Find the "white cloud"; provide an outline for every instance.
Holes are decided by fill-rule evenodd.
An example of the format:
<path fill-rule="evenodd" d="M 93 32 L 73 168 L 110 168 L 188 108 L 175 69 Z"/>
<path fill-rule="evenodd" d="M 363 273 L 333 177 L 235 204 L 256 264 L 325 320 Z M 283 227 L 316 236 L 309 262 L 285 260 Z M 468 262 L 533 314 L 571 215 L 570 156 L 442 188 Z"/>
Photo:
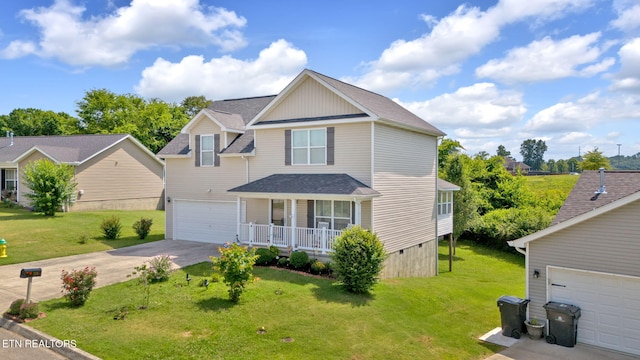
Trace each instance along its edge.
<path fill-rule="evenodd" d="M 46 58 L 54 58 L 74 66 L 114 66 L 124 64 L 138 51 L 160 46 L 217 46 L 224 51 L 230 51 L 246 45 L 239 29 L 246 24 L 246 20 L 223 8 L 207 7 L 200 5 L 198 0 L 133 0 L 129 6 L 120 7 L 108 15 L 83 18 L 86 7 L 74 5 L 70 0 L 56 0 L 50 7 L 40 7 L 21 11 L 20 16 L 40 28 L 40 40 L 38 44 L 29 41 L 17 40 L 0 52 L 0 57 L 21 56 L 32 54 Z"/>
<path fill-rule="evenodd" d="M 602 55 L 603 51 L 595 45 L 600 37 L 600 32 L 580 36 L 576 35 L 556 42 L 549 37 L 534 41 L 525 47 L 511 49 L 504 58 L 491 60 L 476 69 L 476 76 L 483 78 L 492 78 L 507 83 L 545 81 L 574 76 L 592 76 L 607 69 L 616 62 L 613 58 L 607 58 L 598 63 L 593 64 Z M 582 69 L 578 66 L 590 64 Z"/>
<path fill-rule="evenodd" d="M 484 47 L 499 38 L 503 26 L 534 17 L 538 23 L 565 16 L 568 12 L 581 10 L 591 5 L 594 0 L 541 0 L 524 2 L 520 0 L 501 0 L 497 5 L 485 11 L 464 5 L 460 6 L 451 14 L 439 20 L 430 15 L 423 15 L 422 18 L 432 30 L 416 39 L 410 40 L 399 39 L 393 42 L 381 55 L 377 60 L 365 64 L 366 73 L 358 78 L 346 78 L 345 80 L 362 87 L 376 91 L 388 90 L 409 85 L 419 86 L 431 83 L 440 77 L 458 72 L 460 63 L 469 57 L 480 52 Z"/>
<path fill-rule="evenodd" d="M 632 0 L 630 1 L 614 1 L 614 6 L 618 13 L 618 17 L 611 22 L 611 26 L 625 32 L 631 32 L 639 28 L 640 28 L 640 21 L 637 19 L 640 19 L 640 4 L 637 3 L 637 1 Z"/>
<path fill-rule="evenodd" d="M 616 96 L 602 97 L 599 92 L 595 92 L 575 101 L 561 102 L 544 109 L 535 114 L 524 126 L 524 130 L 542 134 L 568 132 L 579 132 L 608 122 L 613 120 L 622 121 L 636 121 L 640 119 L 640 102 L 636 97 L 630 96 Z"/>
<path fill-rule="evenodd" d="M 493 83 L 478 83 L 471 86 L 460 88 L 453 93 L 447 93 L 426 101 L 405 103 L 401 104 L 422 118 L 440 128 L 462 127 L 466 131 L 474 128 L 477 136 L 493 136 L 496 128 L 506 128 L 510 125 L 520 121 L 526 110 L 522 100 L 522 94 L 511 91 L 500 91 Z M 497 131 L 504 133 L 503 129 Z M 483 128 L 482 132 L 476 131 Z"/>
<path fill-rule="evenodd" d="M 258 58 L 254 60 L 239 60 L 227 55 L 219 58 L 214 58 L 207 62 L 202 56 L 187 56 L 178 63 L 173 63 L 158 57 L 153 65 L 144 69 L 142 73 L 142 78 L 135 88 L 138 93 L 146 97 L 157 97 L 166 101 L 177 102 L 188 96 L 196 96 L 203 95 L 210 99 L 231 98 L 275 94 L 279 92 L 303 69 L 307 62 L 306 54 L 301 50 L 295 48 L 285 40 L 278 40 L 265 49 L 261 51 Z"/>
<path fill-rule="evenodd" d="M 636 92 L 640 92 L 640 37 L 633 39 L 621 47 L 618 53 L 620 58 L 621 66 L 620 72 L 613 76 L 613 81 L 611 87 L 612 90 L 616 90 Z"/>

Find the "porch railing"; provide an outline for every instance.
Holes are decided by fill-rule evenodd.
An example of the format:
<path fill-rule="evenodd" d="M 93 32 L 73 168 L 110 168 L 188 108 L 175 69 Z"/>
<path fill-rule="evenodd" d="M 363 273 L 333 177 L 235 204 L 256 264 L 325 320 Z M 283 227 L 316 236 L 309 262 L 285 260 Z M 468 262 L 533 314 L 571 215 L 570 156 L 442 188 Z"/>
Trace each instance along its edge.
<path fill-rule="evenodd" d="M 253 245 L 271 246 L 272 245 L 287 249 L 290 245 L 293 250 L 298 249 L 308 251 L 315 251 L 323 254 L 332 251 L 335 238 L 341 233 L 341 230 L 334 230 L 326 228 L 310 228 L 281 226 L 270 224 L 262 224 L 244 223 L 240 225 L 240 231 L 238 235 L 238 240 L 242 243 Z"/>

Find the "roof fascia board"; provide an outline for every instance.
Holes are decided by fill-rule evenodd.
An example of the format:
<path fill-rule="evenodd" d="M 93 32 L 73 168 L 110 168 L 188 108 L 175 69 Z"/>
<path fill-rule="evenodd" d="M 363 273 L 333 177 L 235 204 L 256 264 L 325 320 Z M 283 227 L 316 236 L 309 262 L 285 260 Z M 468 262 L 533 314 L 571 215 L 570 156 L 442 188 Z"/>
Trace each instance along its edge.
<path fill-rule="evenodd" d="M 61 162 L 57 160 L 57 159 L 39 148 L 37 145 L 35 145 L 13 160 L 13 162 L 17 164 L 18 163 L 35 152 L 37 151 L 46 157 L 58 164 Z"/>
<path fill-rule="evenodd" d="M 345 119 L 331 120 L 309 121 L 293 122 L 288 123 L 266 124 L 259 124 L 251 125 L 248 129 L 265 129 L 288 128 L 304 127 L 317 126 L 326 126 L 340 124 L 367 123 L 375 121 L 375 119 L 370 117 L 364 118 Z"/>
<path fill-rule="evenodd" d="M 218 156 L 223 157 L 229 158 L 238 157 L 254 157 L 255 155 L 255 150 L 254 148 L 251 152 L 247 153 L 219 153 Z"/>
<path fill-rule="evenodd" d="M 310 77 L 321 84 L 330 91 L 339 96 L 354 106 L 370 116 L 375 118 L 377 114 L 373 114 L 370 110 L 365 108 L 361 105 L 345 95 L 316 76 L 312 72 L 307 69 L 305 69 L 290 83 L 264 108 L 247 124 L 247 128 L 249 128 L 253 125 L 265 114 L 269 112 L 273 108 L 278 106 L 288 94 L 296 88 L 306 77 Z"/>
<path fill-rule="evenodd" d="M 513 241 L 508 241 L 509 246 L 514 247 L 524 248 L 529 242 L 534 241 L 559 231 L 591 219 L 595 217 L 636 201 L 640 200 L 640 191 L 608 204 L 604 205 L 593 210 L 547 228 Z"/>
<path fill-rule="evenodd" d="M 316 200 L 342 200 L 346 201 L 365 200 L 369 200 L 381 196 L 380 194 L 372 195 L 352 195 L 341 194 L 343 195 L 333 194 L 293 193 L 283 193 L 261 192 L 245 192 L 227 191 L 228 193 L 236 195 L 241 198 L 277 199 Z"/>
<path fill-rule="evenodd" d="M 443 135 L 439 133 L 430 132 L 423 129 L 407 125 L 382 118 L 379 118 L 375 121 L 378 123 L 392 127 L 419 133 L 437 137 L 442 137 Z"/>
<path fill-rule="evenodd" d="M 154 154 L 135 138 L 129 134 L 125 134 L 121 139 L 119 139 L 108 146 L 100 150 L 82 161 L 77 163 L 79 165 L 83 164 L 99 155 L 100 154 L 115 146 L 128 139 L 132 141 L 135 145 L 161 165 L 164 165 L 164 162 Z"/>
<path fill-rule="evenodd" d="M 158 155 L 157 157 L 165 159 L 172 158 L 178 158 L 176 159 L 185 158 L 191 158 L 191 151 L 188 152 L 190 153 L 179 155 L 180 154 L 176 154 Z"/>

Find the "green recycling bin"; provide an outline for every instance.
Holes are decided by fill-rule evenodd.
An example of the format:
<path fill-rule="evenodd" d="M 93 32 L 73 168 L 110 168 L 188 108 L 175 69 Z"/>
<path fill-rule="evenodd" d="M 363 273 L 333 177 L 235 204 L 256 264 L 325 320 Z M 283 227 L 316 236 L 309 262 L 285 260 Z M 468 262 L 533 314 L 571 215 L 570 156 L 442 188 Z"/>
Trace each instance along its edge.
<path fill-rule="evenodd" d="M 577 340 L 577 332 L 578 320 L 581 315 L 581 311 L 579 307 L 574 305 L 555 302 L 549 302 L 544 305 L 549 323 L 549 332 L 545 339 L 547 343 L 556 344 L 567 347 L 574 347 Z"/>
<path fill-rule="evenodd" d="M 526 333 L 526 328 L 524 324 L 526 317 L 526 310 L 529 300 L 520 298 L 513 296 L 502 296 L 497 300 L 497 305 L 500 309 L 501 317 L 502 334 L 505 336 L 511 337 L 519 339 L 523 333 Z"/>

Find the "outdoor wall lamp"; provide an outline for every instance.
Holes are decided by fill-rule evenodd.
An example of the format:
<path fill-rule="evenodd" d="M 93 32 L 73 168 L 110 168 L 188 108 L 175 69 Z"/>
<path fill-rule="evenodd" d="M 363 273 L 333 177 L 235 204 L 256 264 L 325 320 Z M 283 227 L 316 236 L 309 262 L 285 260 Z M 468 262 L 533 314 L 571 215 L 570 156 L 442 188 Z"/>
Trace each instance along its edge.
<path fill-rule="evenodd" d="M 170 203 L 171 202 L 171 198 L 169 195 L 167 198 L 167 202 Z"/>
<path fill-rule="evenodd" d="M 533 276 L 535 278 L 539 278 L 540 274 L 540 271 L 536 269 L 534 269 Z"/>

